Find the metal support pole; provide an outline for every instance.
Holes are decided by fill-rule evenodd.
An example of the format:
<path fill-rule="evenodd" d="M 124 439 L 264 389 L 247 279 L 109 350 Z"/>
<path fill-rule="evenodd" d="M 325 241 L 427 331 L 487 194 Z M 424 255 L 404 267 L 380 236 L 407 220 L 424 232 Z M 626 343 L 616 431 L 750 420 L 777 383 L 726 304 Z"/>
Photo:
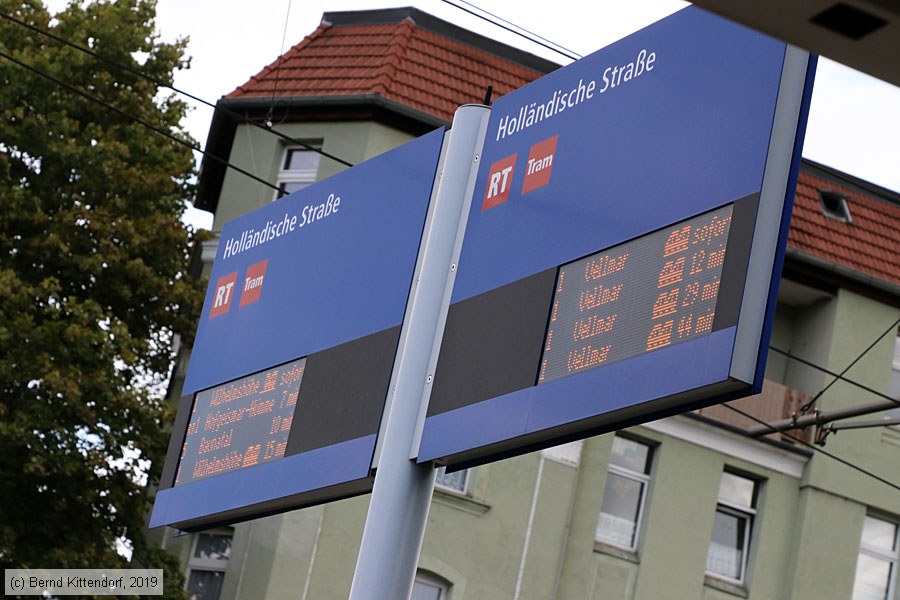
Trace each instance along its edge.
<path fill-rule="evenodd" d="M 400 348 L 395 387 L 385 423 L 380 456 L 350 594 L 350 600 L 402 600 L 410 597 L 434 485 L 435 472 L 431 464 L 418 465 L 410 459 L 418 419 L 429 374 L 428 367 L 442 314 L 447 308 L 444 304 L 451 271 L 453 250 L 483 142 L 489 109 L 480 105 L 466 105 L 457 110 L 448 139 L 445 159 L 439 172 L 432 216 L 425 233 L 418 281 L 413 287 L 408 307 L 407 332 Z"/>

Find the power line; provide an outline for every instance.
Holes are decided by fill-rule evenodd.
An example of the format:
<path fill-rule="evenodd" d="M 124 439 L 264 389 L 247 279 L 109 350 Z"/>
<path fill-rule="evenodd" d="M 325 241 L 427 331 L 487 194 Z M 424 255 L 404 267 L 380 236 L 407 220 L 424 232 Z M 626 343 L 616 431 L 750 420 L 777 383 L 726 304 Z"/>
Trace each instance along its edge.
<path fill-rule="evenodd" d="M 532 33 L 526 29 L 510 23 L 510 27 L 465 7 L 459 5 L 449 0 L 440 0 L 443 2 L 476 17 L 486 21 L 509 32 L 524 38 L 532 42 L 572 60 L 576 60 L 582 57 L 578 54 L 566 49 L 562 46 L 553 42 L 547 43 L 542 41 L 544 38 Z M 479 8 L 483 12 L 505 23 L 509 22 L 496 16 L 489 12 Z M 512 27 L 519 28 L 522 31 L 518 31 Z M 527 32 L 531 37 L 521 32 Z"/>
<path fill-rule="evenodd" d="M 200 148 L 196 145 L 186 141 L 158 127 L 124 111 L 107 102 L 89 94 L 78 88 L 51 75 L 0 50 L 0 56 L 39 76 L 44 78 L 80 96 L 141 125 L 146 128 L 175 142 L 200 153 L 205 157 L 224 165 L 273 189 L 281 191 L 279 187 L 270 183 L 243 169 L 232 164 L 227 161 Z"/>
<path fill-rule="evenodd" d="M 288 29 L 291 6 L 292 2 L 288 0 L 287 10 L 284 24 L 283 33 L 279 55 L 279 59 L 277 64 L 274 83 L 270 102 L 270 106 L 266 118 L 266 125 L 270 127 L 273 117 L 275 100 L 279 82 L 280 80 L 280 74 L 283 61 L 284 49 Z"/>
<path fill-rule="evenodd" d="M 900 407 L 900 400 L 892 397 L 880 391 L 863 384 L 850 379 L 840 374 L 836 373 L 800 357 L 773 346 L 770 346 L 770 350 L 774 351 L 796 361 L 834 377 L 835 381 L 840 380 L 857 387 L 874 395 L 892 402 Z"/>
<path fill-rule="evenodd" d="M 166 88 L 236 119 L 243 123 L 248 124 L 269 132 L 292 144 L 300 146 L 349 167 L 355 166 L 354 164 L 307 143 L 289 136 L 251 119 L 240 113 L 210 102 L 152 76 L 146 74 L 137 69 L 104 56 L 90 49 L 80 45 L 5 13 L 0 12 L 1 17 L 28 29 L 93 57 L 115 67 L 147 80 L 161 87 Z"/>
<path fill-rule="evenodd" d="M 465 0 L 458 0 L 458 1 L 483 13 L 494 19 L 528 34 L 531 38 L 516 31 L 512 32 L 525 38 L 532 42 L 536 43 L 540 40 L 556 47 L 568 53 L 566 54 L 548 46 L 544 46 L 568 58 L 575 60 L 582 58 L 582 55 L 570 49 L 516 24 L 509 21 L 491 12 Z M 451 2 L 446 2 L 479 18 L 486 19 L 484 17 L 477 15 Z M 492 24 L 500 26 L 499 23 L 492 22 Z"/>
<path fill-rule="evenodd" d="M 838 375 L 809 401 L 799 409 L 801 413 L 805 413 L 830 387 L 840 379 L 860 360 L 876 345 L 887 335 L 893 331 L 897 330 L 898 325 L 900 325 L 900 318 L 899 318 L 887 329 L 858 356 Z"/>
<path fill-rule="evenodd" d="M 838 462 L 865 475 L 870 477 L 900 491 L 900 485 L 894 483 L 866 469 L 833 454 L 817 446 L 811 444 L 795 436 L 784 432 L 780 432 L 776 429 L 772 427 L 773 433 L 779 433 L 791 440 L 809 448 L 814 451 L 829 457 Z M 768 423 L 754 416 L 727 403 L 721 406 L 723 406 L 749 419 L 767 427 L 771 427 Z"/>

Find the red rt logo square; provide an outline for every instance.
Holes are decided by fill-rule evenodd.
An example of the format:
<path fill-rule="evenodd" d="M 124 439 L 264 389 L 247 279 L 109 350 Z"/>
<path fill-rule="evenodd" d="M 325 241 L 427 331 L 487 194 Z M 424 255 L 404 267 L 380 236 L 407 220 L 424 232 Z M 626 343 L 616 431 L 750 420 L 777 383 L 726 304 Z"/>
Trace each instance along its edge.
<path fill-rule="evenodd" d="M 497 161 L 492 164 L 489 172 L 487 186 L 482 207 L 482 212 L 507 201 L 509 197 L 517 154 L 514 154 Z"/>
<path fill-rule="evenodd" d="M 543 186 L 550 182 L 552 167 L 558 139 L 558 135 L 533 145 L 530 150 L 522 190 L 522 195 Z"/>
<path fill-rule="evenodd" d="M 258 301 L 262 290 L 268 259 L 267 259 L 249 266 L 242 286 L 241 298 L 239 303 L 239 307 Z"/>
<path fill-rule="evenodd" d="M 216 317 L 229 311 L 237 276 L 237 271 L 220 278 L 217 283 L 214 297 L 212 307 L 209 314 L 209 318 Z"/>

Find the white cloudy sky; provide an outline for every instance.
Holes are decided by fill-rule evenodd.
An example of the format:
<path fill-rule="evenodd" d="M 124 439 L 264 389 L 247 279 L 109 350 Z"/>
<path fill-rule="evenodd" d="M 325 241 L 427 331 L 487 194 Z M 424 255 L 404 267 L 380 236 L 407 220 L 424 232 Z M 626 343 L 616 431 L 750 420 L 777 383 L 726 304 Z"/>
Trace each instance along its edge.
<path fill-rule="evenodd" d="M 435 16 L 563 64 L 570 62 L 565 58 L 471 16 L 442 0 L 405 1 L 375 0 L 159 0 L 157 25 L 163 40 L 188 37 L 192 68 L 177 75 L 176 86 L 211 102 L 237 87 L 279 55 L 285 37 L 285 50 L 315 29 L 325 11 L 355 10 L 412 5 Z M 803 156 L 900 192 L 900 89 L 832 62 L 820 60 L 804 152 Z M 598 49 L 686 5 L 676 0 L 599 0 L 589 3 L 578 0 L 479 0 L 477 6 L 583 55 Z M 199 142 L 205 143 L 212 111 L 201 105 L 192 111 L 186 126 Z M 194 213 L 192 223 L 208 227 L 211 219 Z M 51 10 L 60 10 L 67 0 L 48 0 Z"/>

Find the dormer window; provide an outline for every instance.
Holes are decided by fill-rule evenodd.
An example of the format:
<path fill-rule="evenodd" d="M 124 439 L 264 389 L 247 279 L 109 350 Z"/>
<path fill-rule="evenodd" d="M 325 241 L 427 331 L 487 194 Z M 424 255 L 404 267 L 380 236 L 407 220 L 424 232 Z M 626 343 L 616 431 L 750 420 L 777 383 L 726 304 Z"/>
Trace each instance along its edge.
<path fill-rule="evenodd" d="M 833 219 L 846 223 L 852 223 L 852 221 L 846 196 L 842 193 L 834 190 L 819 190 L 820 202 L 823 214 L 827 217 Z"/>

